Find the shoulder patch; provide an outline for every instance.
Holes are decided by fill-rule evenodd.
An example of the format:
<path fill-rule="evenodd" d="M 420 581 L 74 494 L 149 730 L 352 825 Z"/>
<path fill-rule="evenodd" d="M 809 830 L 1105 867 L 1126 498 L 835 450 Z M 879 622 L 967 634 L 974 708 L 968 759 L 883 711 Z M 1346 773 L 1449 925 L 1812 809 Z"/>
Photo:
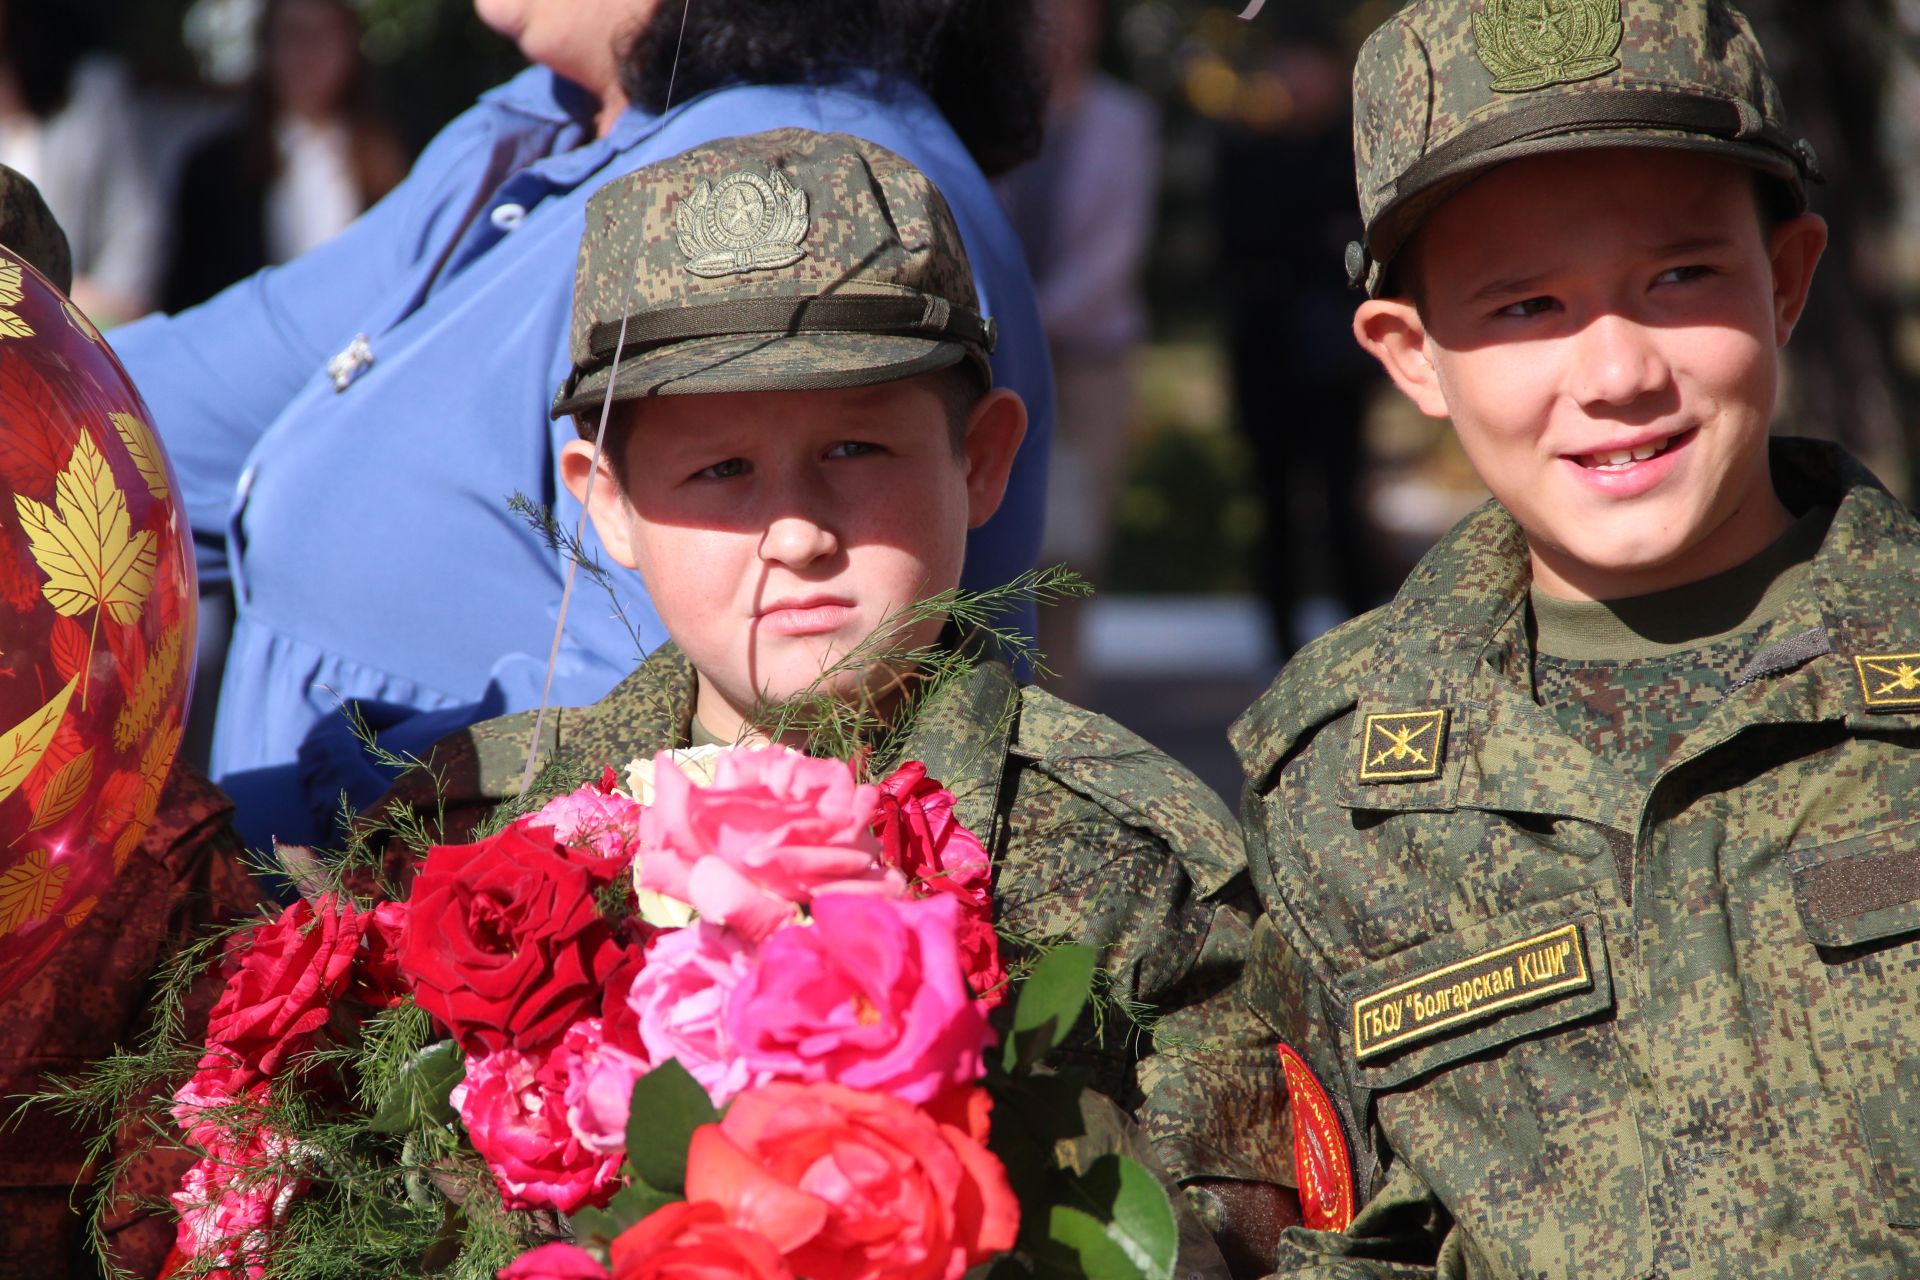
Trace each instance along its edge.
<path fill-rule="evenodd" d="M 1449 717 L 1448 707 L 1391 713 L 1371 713 L 1366 716 L 1357 771 L 1360 782 L 1379 783 L 1430 780 L 1438 776 L 1443 765 Z"/>
<path fill-rule="evenodd" d="M 1288 1107 L 1293 1129 L 1294 1164 L 1304 1223 L 1311 1230 L 1343 1233 L 1355 1215 L 1355 1190 L 1350 1151 L 1338 1113 L 1323 1085 L 1298 1053 L 1284 1042 L 1278 1045 L 1288 1091 Z"/>
<path fill-rule="evenodd" d="M 1854 658 L 1864 703 L 1869 710 L 1920 710 L 1920 653 L 1862 654 Z"/>

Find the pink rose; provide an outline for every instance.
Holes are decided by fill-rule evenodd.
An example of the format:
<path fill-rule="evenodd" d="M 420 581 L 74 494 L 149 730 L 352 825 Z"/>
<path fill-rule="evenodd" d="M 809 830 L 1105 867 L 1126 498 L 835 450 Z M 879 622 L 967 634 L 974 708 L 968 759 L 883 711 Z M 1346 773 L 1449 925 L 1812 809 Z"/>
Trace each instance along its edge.
<path fill-rule="evenodd" d="M 763 1075 L 886 1092 L 910 1102 L 924 1103 L 946 1089 L 978 1080 L 982 1070 L 982 1052 L 991 1035 L 986 1013 L 967 988 L 957 952 L 959 908 L 946 896 L 911 902 L 834 894 L 815 900 L 813 925 L 780 930 L 761 945 L 758 961 L 727 1002 L 726 1027 L 746 1068 Z"/>
<path fill-rule="evenodd" d="M 584 1204 L 603 1204 L 618 1187 L 619 1154 L 606 1155 L 590 1150 L 575 1137 L 568 1124 L 565 1091 L 568 1069 L 577 1053 L 565 1037 L 547 1053 L 533 1056 L 508 1048 L 467 1060 L 465 1078 L 450 1095 L 475 1148 L 492 1170 L 507 1207 L 517 1209 L 551 1209 L 570 1214 Z"/>
<path fill-rule="evenodd" d="M 570 1130 L 585 1148 L 601 1155 L 624 1155 L 633 1084 L 648 1070 L 646 1059 L 624 1051 L 604 1038 L 602 1018 L 588 1018 L 572 1025 L 562 1040 L 562 1056 L 566 1066 L 564 1098 Z"/>
<path fill-rule="evenodd" d="M 609 881 L 627 868 L 637 848 L 642 807 L 612 788 L 612 770 L 608 768 L 598 783 L 591 783 L 548 801 L 539 811 L 524 820 L 529 827 L 550 829 L 554 842 L 575 850 L 590 850 L 599 866 L 591 867 L 597 878 Z"/>
<path fill-rule="evenodd" d="M 990 857 L 975 835 L 954 817 L 955 797 L 937 781 L 928 777 L 923 763 L 909 760 L 879 785 L 881 794 L 873 826 L 882 843 L 882 862 L 903 872 L 913 897 L 929 897 L 940 893 L 954 898 L 962 908 L 960 932 L 961 956 L 971 990 L 990 1009 L 1004 1001 L 1007 981 L 993 924 Z"/>
<path fill-rule="evenodd" d="M 814 1280 L 958 1280 L 969 1268 L 1013 1246 L 1020 1214 L 1002 1165 L 984 1146 L 988 1105 L 984 1098 L 955 1108 L 970 1124 L 946 1123 L 893 1097 L 835 1086 L 775 1083 L 743 1092 L 719 1123 L 696 1129 L 689 1147 L 686 1188 L 689 1202 L 711 1202 L 736 1226 L 766 1237 L 783 1253 L 795 1274 Z"/>
<path fill-rule="evenodd" d="M 607 1280 L 609 1272 L 584 1250 L 574 1245 L 562 1242 L 552 1242 L 530 1250 L 496 1273 L 497 1280 Z"/>
<path fill-rule="evenodd" d="M 757 1079 L 739 1057 L 725 1024 L 725 1011 L 729 997 L 753 966 L 754 947 L 719 925 L 703 921 L 658 936 L 649 947 L 646 965 L 634 981 L 628 999 L 648 1062 L 676 1059 L 705 1089 L 718 1107 Z"/>
<path fill-rule="evenodd" d="M 275 1131 L 253 1127 L 251 1121 L 235 1115 L 223 1121 L 201 1118 L 190 1127 L 207 1154 L 188 1169 L 170 1200 L 179 1219 L 175 1245 L 181 1255 L 198 1266 L 211 1264 L 205 1274 L 225 1280 L 257 1280 L 265 1273 L 272 1229 L 284 1222 L 292 1201 L 307 1184 L 287 1167 L 292 1143 Z"/>
<path fill-rule="evenodd" d="M 878 844 L 869 827 L 878 792 L 874 786 L 857 784 L 851 767 L 840 761 L 815 759 L 778 746 L 730 751 L 719 757 L 712 785 L 697 787 L 676 767 L 657 768 L 654 800 L 641 817 L 641 833 L 645 851 L 639 862 L 639 887 L 688 903 L 706 920 L 728 925 L 757 941 L 794 918 L 796 908 L 827 892 L 901 892 L 902 877 L 877 863 Z"/>

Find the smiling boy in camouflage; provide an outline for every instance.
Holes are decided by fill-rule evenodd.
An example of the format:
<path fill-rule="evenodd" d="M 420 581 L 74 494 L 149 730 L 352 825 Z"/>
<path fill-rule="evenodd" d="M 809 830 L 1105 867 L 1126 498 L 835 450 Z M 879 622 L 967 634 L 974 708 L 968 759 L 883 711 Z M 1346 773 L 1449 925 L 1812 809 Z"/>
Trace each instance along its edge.
<path fill-rule="evenodd" d="M 1447 419 L 1495 499 L 1445 537 L 1386 608 L 1339 629 L 1303 654 L 1233 731 L 1249 778 L 1250 861 L 1265 907 L 1247 972 L 1250 1001 L 1311 1070 L 1294 1091 L 1296 1122 L 1320 1103 L 1310 1220 L 1279 1244 L 1277 1274 L 1326 1277 L 1920 1277 L 1920 775 L 1920 525 L 1857 464 L 1831 445 L 1768 438 L 1781 349 L 1799 316 L 1827 232 L 1805 209 L 1813 156 L 1790 132 L 1747 21 L 1721 0 L 1418 0 L 1374 33 L 1356 67 L 1356 161 L 1367 240 L 1350 251 L 1358 338 L 1422 412 Z"/>

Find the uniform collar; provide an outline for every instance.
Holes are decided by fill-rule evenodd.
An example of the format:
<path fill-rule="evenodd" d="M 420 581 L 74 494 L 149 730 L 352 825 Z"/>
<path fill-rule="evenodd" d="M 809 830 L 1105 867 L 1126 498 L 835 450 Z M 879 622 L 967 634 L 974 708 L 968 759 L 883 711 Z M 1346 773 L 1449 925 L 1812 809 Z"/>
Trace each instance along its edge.
<path fill-rule="evenodd" d="M 1557 813 L 1617 826 L 1627 825 L 1643 796 L 1574 741 L 1527 694 L 1528 681 L 1511 674 L 1512 665 L 1531 661 L 1524 630 L 1524 603 L 1530 580 L 1525 541 L 1513 519 L 1489 502 L 1429 551 L 1369 633 L 1373 641 L 1347 664 L 1353 683 L 1352 722 L 1338 798 L 1348 808 L 1385 811 L 1468 808 Z M 1772 444 L 1772 469 L 1783 500 L 1792 508 L 1831 506 L 1836 514 L 1810 567 L 1809 580 L 1772 636 L 1674 767 L 1755 724 L 1841 720 L 1857 727 L 1920 727 L 1920 604 L 1912 585 L 1920 578 L 1920 527 L 1867 470 L 1835 445 L 1780 438 Z M 1396 736 L 1421 733 L 1406 750 L 1415 753 L 1444 726 L 1441 758 L 1430 765 L 1413 753 L 1395 761 Z M 1909 707 L 1889 703 L 1887 689 L 1915 698 Z"/>

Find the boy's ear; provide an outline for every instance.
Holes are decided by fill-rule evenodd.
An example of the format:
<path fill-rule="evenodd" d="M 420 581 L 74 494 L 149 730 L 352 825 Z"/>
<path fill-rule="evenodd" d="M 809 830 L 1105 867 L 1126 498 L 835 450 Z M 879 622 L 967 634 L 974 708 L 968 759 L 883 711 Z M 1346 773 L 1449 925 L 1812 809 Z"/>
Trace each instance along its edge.
<path fill-rule="evenodd" d="M 996 388 L 979 399 L 972 408 L 966 425 L 963 449 L 968 497 L 969 528 L 979 528 L 996 512 L 1003 500 L 1013 462 L 1026 433 L 1028 417 L 1024 401 L 1010 389 Z"/>
<path fill-rule="evenodd" d="M 622 567 L 637 569 L 637 559 L 632 541 L 627 498 L 608 458 L 603 454 L 598 461 L 597 475 L 593 442 L 586 440 L 570 440 L 563 444 L 559 461 L 560 478 L 569 492 L 586 506 L 589 517 L 609 555 Z M 593 479 L 591 495 L 587 492 L 590 475 Z"/>
<path fill-rule="evenodd" d="M 1353 333 L 1359 344 L 1381 364 L 1398 387 L 1424 414 L 1438 419 L 1449 416 L 1434 364 L 1430 358 L 1427 329 L 1414 303 L 1407 298 L 1371 298 L 1360 304 L 1353 320 Z"/>
<path fill-rule="evenodd" d="M 1769 238 L 1769 251 L 1772 265 L 1774 302 L 1777 344 L 1785 346 L 1807 302 L 1815 270 L 1828 242 L 1828 226 L 1818 214 L 1804 213 L 1777 225 Z"/>

